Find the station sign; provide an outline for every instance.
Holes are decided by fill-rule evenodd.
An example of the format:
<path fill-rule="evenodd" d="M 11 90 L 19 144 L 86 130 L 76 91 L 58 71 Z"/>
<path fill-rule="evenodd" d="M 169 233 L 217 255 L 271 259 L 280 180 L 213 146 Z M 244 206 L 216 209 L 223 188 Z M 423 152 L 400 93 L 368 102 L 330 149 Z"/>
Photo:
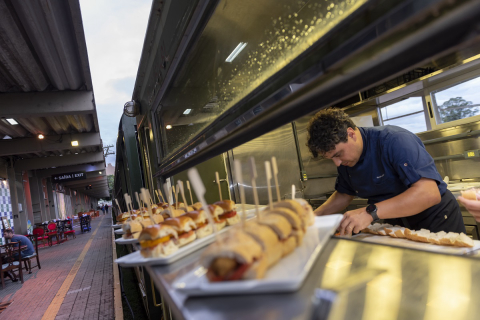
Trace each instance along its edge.
<path fill-rule="evenodd" d="M 87 178 L 86 173 L 85 171 L 81 171 L 77 172 L 67 173 L 57 175 L 53 175 L 51 176 L 52 182 L 58 183 L 63 182 L 73 181 L 78 180 L 83 180 Z"/>

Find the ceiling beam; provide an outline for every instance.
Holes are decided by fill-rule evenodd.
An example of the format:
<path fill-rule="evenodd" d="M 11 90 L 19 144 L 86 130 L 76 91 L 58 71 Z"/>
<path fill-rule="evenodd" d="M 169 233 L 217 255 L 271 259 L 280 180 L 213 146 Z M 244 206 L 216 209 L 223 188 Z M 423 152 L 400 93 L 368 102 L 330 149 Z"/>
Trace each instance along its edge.
<path fill-rule="evenodd" d="M 15 93 L 2 94 L 2 102 L 0 106 L 0 115 L 5 118 L 42 117 L 95 113 L 94 97 L 92 91 L 58 91 L 56 92 Z"/>
<path fill-rule="evenodd" d="M 99 162 L 97 163 L 89 164 L 85 164 L 75 165 L 57 168 L 41 170 L 37 170 L 36 175 L 37 177 L 42 178 L 49 177 L 53 175 L 62 174 L 73 172 L 83 171 L 87 172 L 87 177 L 90 172 L 102 172 L 102 173 L 106 170 L 104 162 Z"/>
<path fill-rule="evenodd" d="M 72 134 L 56 136 L 47 136 L 42 140 L 34 138 L 4 139 L 0 140 L 0 157 L 3 156 L 17 155 L 30 153 L 43 152 L 53 152 L 53 151 L 69 149 L 73 152 L 81 148 L 92 147 L 97 146 L 101 147 L 103 146 L 100 133 L 82 133 L 80 134 Z M 71 145 L 71 141 L 78 141 L 78 146 L 75 147 Z"/>
<path fill-rule="evenodd" d="M 17 160 L 14 166 L 16 171 L 33 170 L 46 169 L 54 167 L 70 166 L 82 164 L 93 164 L 99 162 L 105 163 L 103 152 L 102 150 L 101 152 L 87 153 L 75 155 L 56 156 L 36 158 Z"/>

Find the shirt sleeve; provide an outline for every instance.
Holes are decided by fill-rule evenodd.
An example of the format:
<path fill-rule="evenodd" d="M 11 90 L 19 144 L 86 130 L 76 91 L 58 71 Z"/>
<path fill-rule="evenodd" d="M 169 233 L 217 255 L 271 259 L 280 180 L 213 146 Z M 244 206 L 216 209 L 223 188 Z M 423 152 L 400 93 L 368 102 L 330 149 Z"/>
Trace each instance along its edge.
<path fill-rule="evenodd" d="M 335 185 L 335 190 L 341 193 L 342 193 L 354 196 L 357 194 L 355 192 L 350 185 L 343 176 L 347 173 L 345 173 L 340 170 L 340 168 L 337 169 L 338 174 Z"/>
<path fill-rule="evenodd" d="M 442 181 L 441 177 L 437 170 L 433 159 L 428 153 L 418 137 L 410 133 L 401 133 L 389 138 L 386 144 L 389 160 L 400 179 L 407 188 L 422 178 L 427 178 L 436 181 L 438 186 Z"/>

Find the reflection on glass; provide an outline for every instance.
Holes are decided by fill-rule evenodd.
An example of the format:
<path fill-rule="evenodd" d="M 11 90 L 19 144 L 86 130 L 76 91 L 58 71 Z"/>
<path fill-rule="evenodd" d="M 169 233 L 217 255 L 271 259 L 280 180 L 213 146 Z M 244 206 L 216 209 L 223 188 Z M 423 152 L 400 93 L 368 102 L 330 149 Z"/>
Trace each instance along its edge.
<path fill-rule="evenodd" d="M 464 82 L 448 88 L 436 91 L 431 94 L 436 110 L 436 120 L 438 124 L 468 118 L 480 114 L 480 92 L 478 89 L 480 85 L 480 78 L 476 78 L 469 81 Z"/>
<path fill-rule="evenodd" d="M 460 320 L 469 318 L 467 315 L 469 308 L 472 286 L 472 273 L 470 260 L 454 257 L 447 258 L 444 256 L 437 256 L 431 255 L 429 258 L 429 287 L 427 303 L 427 307 L 424 320 L 442 320 L 453 319 Z"/>
<path fill-rule="evenodd" d="M 378 246 L 373 249 L 368 261 L 367 267 L 372 269 L 387 270 L 378 276 L 367 284 L 365 300 L 365 305 L 362 319 L 376 320 L 377 319 L 397 319 L 402 295 L 402 260 L 403 250 L 393 250 L 390 247 Z"/>
<path fill-rule="evenodd" d="M 167 156 L 190 140 L 224 112 L 233 106 L 307 49 L 340 22 L 363 4 L 367 0 L 306 0 L 267 0 L 263 1 L 223 0 L 218 5 L 183 66 L 176 76 L 170 89 L 161 103 L 158 115 L 161 124 L 163 145 Z M 172 127 L 165 131 L 167 125 Z"/>
<path fill-rule="evenodd" d="M 406 129 L 414 133 L 422 132 L 427 130 L 422 99 L 421 97 L 411 97 L 407 99 L 381 108 L 381 113 L 384 125 L 395 125 Z"/>

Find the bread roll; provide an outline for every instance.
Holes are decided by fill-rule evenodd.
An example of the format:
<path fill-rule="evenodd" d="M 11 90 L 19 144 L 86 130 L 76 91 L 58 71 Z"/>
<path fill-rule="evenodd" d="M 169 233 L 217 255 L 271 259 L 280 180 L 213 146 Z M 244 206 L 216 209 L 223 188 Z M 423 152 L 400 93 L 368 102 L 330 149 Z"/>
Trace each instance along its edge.
<path fill-rule="evenodd" d="M 282 256 L 282 246 L 279 241 L 277 236 L 273 230 L 267 226 L 262 225 L 255 221 L 248 221 L 245 225 L 244 231 L 252 237 L 256 242 L 260 244 L 264 252 L 267 263 L 267 267 L 274 265 Z"/>
<path fill-rule="evenodd" d="M 463 197 L 468 200 L 473 200 L 477 201 L 476 189 L 472 188 L 461 192 L 462 197 Z"/>

